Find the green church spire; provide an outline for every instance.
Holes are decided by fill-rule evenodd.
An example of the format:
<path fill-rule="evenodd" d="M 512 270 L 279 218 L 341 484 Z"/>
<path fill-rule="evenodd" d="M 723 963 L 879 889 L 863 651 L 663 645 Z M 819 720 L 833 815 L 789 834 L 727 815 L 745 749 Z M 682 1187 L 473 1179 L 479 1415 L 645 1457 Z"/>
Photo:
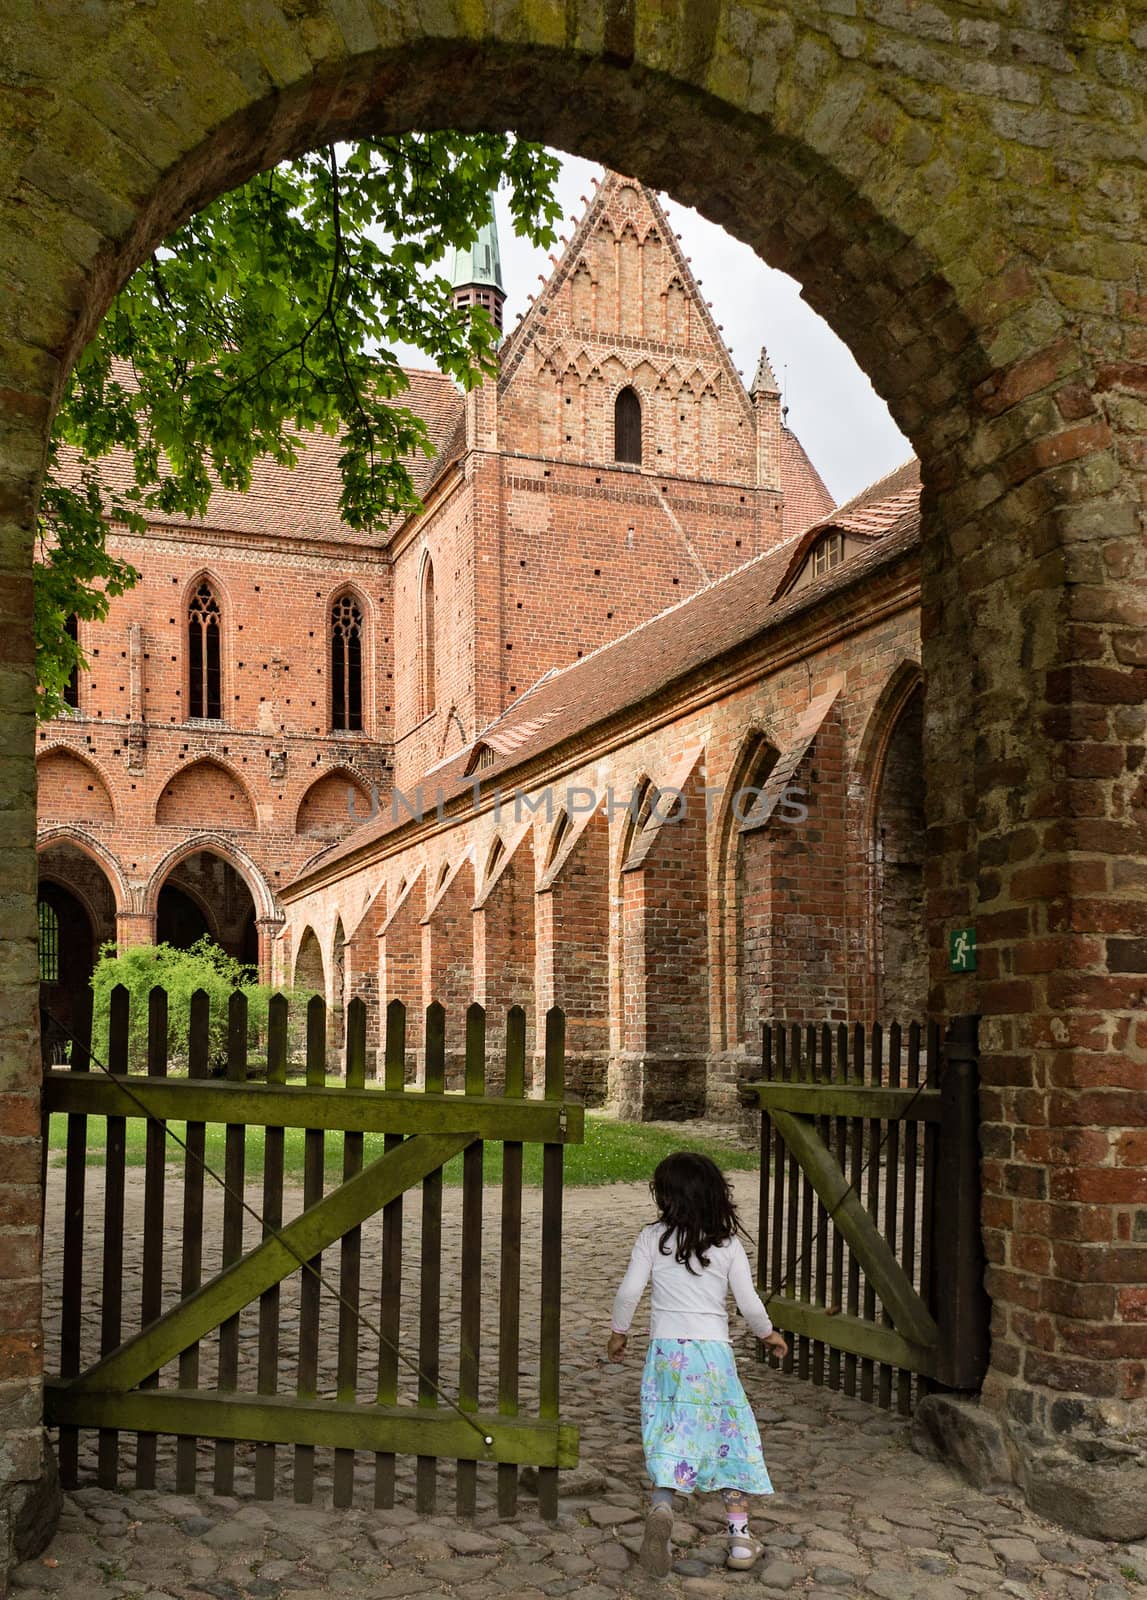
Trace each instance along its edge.
<path fill-rule="evenodd" d="M 491 195 L 491 212 L 489 220 L 483 224 L 474 243 L 466 249 L 455 248 L 449 277 L 454 289 L 454 303 L 459 306 L 482 305 L 490 315 L 500 331 L 502 327 L 502 314 L 505 297 L 502 280 L 499 242 Z"/>

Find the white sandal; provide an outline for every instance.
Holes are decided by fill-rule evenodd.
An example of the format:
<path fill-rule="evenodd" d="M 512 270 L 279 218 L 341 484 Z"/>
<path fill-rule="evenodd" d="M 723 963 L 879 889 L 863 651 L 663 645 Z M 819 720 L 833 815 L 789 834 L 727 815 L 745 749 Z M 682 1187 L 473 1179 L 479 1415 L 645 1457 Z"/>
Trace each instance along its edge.
<path fill-rule="evenodd" d="M 749 1533 L 737 1533 L 729 1535 L 729 1549 L 726 1561 L 727 1568 L 737 1570 L 747 1570 L 754 1566 L 765 1550 L 763 1543 Z"/>

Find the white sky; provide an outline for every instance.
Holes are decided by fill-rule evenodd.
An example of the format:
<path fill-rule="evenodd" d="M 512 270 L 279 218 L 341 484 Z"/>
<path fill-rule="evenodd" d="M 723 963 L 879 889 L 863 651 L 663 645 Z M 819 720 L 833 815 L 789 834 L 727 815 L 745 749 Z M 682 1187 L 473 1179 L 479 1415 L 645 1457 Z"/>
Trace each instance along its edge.
<path fill-rule="evenodd" d="M 687 257 L 746 381 L 752 381 L 762 343 L 766 347 L 789 409 L 788 420 L 839 505 L 910 457 L 912 449 L 844 344 L 801 299 L 797 281 L 766 265 L 752 250 L 694 212 L 660 196 Z M 508 332 L 528 305 L 527 296 L 540 291 L 539 275 L 546 278 L 553 269 L 546 252 L 513 235 L 506 196 L 498 195 L 496 205 L 506 297 L 505 324 Z M 565 156 L 557 190 L 565 220 L 556 226 L 568 239 L 584 208 L 580 195 L 592 196 L 592 180 L 602 169 L 583 159 Z M 562 246 L 558 243 L 552 253 L 560 258 Z"/>

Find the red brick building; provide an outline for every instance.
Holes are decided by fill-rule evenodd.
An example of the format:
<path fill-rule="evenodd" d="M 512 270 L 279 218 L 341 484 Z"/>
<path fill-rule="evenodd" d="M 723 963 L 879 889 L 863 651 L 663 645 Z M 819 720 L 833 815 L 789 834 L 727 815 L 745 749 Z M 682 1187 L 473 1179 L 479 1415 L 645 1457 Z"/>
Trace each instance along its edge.
<path fill-rule="evenodd" d="M 356 534 L 338 519 L 337 443 L 317 438 L 293 472 L 263 463 L 248 494 L 217 492 L 202 523 L 156 517 L 142 539 L 113 528 L 109 537 L 143 579 L 79 636 L 88 658 L 68 713 L 40 731 L 41 930 L 46 1004 L 63 1024 L 103 941 L 189 943 L 205 932 L 269 976 L 323 989 L 337 1011 L 348 990 L 458 1003 L 565 1005 L 586 1089 L 638 1110 L 728 1108 L 727 1084 L 768 1010 L 921 1009 L 919 707 L 915 545 L 916 476 L 909 470 L 824 523 L 832 501 L 784 420 L 766 355 L 747 391 L 654 196 L 612 174 L 600 186 L 543 291 L 502 347 L 499 376 L 465 397 L 440 374 L 411 372 L 410 401 L 425 419 L 438 453 L 413 466 L 425 509 L 378 534 Z M 765 785 L 770 770 L 810 789 L 805 825 L 734 815 L 718 792 Z M 493 228 L 454 269 L 458 297 L 503 313 Z M 523 785 L 546 812 L 504 825 L 493 813 L 493 785 Z M 651 819 L 641 789 L 680 788 L 688 801 L 681 825 Z M 536 797 L 569 784 L 613 797 L 590 815 Z M 414 822 L 405 799 L 442 786 L 448 817 Z M 881 950 L 895 979 L 878 989 Z"/>

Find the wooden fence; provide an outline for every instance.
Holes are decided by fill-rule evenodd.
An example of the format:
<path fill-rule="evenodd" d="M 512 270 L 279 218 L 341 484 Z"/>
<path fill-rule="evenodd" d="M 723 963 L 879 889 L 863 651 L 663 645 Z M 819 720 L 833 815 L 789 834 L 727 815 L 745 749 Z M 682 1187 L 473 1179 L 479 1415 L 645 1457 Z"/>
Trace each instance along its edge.
<path fill-rule="evenodd" d="M 744 1085 L 743 1098 L 762 1109 L 759 1277 L 774 1323 L 794 1336 L 785 1368 L 806 1379 L 907 1414 L 922 1387 L 978 1388 L 987 1362 L 987 1316 L 979 1222 L 976 1018 L 960 1018 L 942 1041 L 937 1026 L 770 1024 L 764 1028 L 763 1081 Z"/>
<path fill-rule="evenodd" d="M 57 1428 L 64 1484 L 79 1480 L 81 1430 L 98 1430 L 97 1482 L 115 1488 L 126 1476 L 121 1435 L 135 1432 L 134 1482 L 145 1489 L 159 1482 L 158 1438 L 174 1435 L 173 1485 L 183 1493 L 198 1489 L 208 1442 L 215 1494 L 235 1491 L 238 1450 L 259 1499 L 290 1491 L 302 1503 L 314 1498 L 316 1449 L 333 1448 L 333 1503 L 352 1505 L 364 1462 L 373 1457 L 373 1502 L 383 1508 L 395 1503 L 396 1457 L 414 1455 L 416 1508 L 435 1511 L 439 1460 L 457 1460 L 456 1510 L 474 1514 L 479 1465 L 492 1464 L 501 1514 L 516 1510 L 519 1465 L 537 1466 L 539 1510 L 550 1519 L 557 1515 L 557 1469 L 577 1462 L 577 1433 L 559 1417 L 563 1146 L 583 1139 L 583 1107 L 564 1096 L 564 1016 L 556 1007 L 547 1014 L 544 1099 L 525 1098 L 525 1012 L 508 1012 L 502 1090 L 486 1094 L 485 1013 L 475 1004 L 465 1014 L 465 1091 L 444 1093 L 446 1025 L 441 1005 L 426 1011 L 424 1087 L 416 1091 L 404 1083 L 405 1010 L 397 1001 L 387 1007 L 384 1086 L 366 1087 L 366 1007 L 356 998 L 347 1010 L 345 1081 L 326 1083 L 326 1007 L 315 997 L 307 1008 L 305 1082 L 288 1084 L 286 1000 L 270 1002 L 265 1061 L 249 1061 L 246 1001 L 238 992 L 230 999 L 226 1078 L 209 1078 L 207 995 L 192 999 L 186 1075 L 168 1074 L 167 996 L 158 988 L 149 995 L 147 1073 L 128 1072 L 128 994 L 120 987 L 112 993 L 107 1072 L 76 1047 L 70 1068 L 45 1073 L 44 1108 L 67 1117 L 58 1376 L 46 1383 L 46 1420 Z M 520 1401 L 524 1144 L 543 1145 L 538 1346 L 536 1413 L 523 1415 Z M 456 1361 L 443 1363 L 443 1165 L 462 1154 Z M 421 1194 L 416 1337 L 404 1321 L 404 1193 L 417 1186 Z M 142 1242 L 125 1234 L 127 1132 L 133 1121 L 145 1127 Z M 483 1147 L 491 1140 L 502 1145 L 497 1265 L 490 1260 Z M 181 1220 L 177 1250 L 164 1216 L 171 1202 L 168 1123 L 185 1124 L 175 1200 Z M 285 1183 L 285 1142 L 289 1129 L 303 1129 L 301 1210 L 283 1220 L 299 1197 Z M 483 1370 L 483 1292 L 497 1282 L 497 1371 Z M 328 1311 L 337 1302 L 337 1355 L 332 1381 L 323 1382 L 320 1307 Z M 99 1118 L 106 1124 L 102 1205 L 87 1203 L 95 1182 L 89 1128 Z M 204 1159 L 211 1125 L 222 1125 L 222 1204 Z M 324 1193 L 326 1140 L 341 1136 L 341 1184 Z M 378 1297 L 364 1294 L 364 1226 L 381 1214 L 369 1261 Z M 249 1130 L 263 1130 L 261 1184 L 248 1185 Z M 417 1368 L 417 1404 L 399 1404 L 403 1375 Z M 205 1249 L 213 1217 L 221 1235 L 210 1241 L 219 1270 L 204 1278 Z M 282 1316 L 282 1289 L 290 1279 L 298 1284 L 289 1324 Z M 364 1141 L 381 1134 L 381 1151 L 364 1160 Z M 244 1223 L 258 1240 L 245 1254 Z"/>

